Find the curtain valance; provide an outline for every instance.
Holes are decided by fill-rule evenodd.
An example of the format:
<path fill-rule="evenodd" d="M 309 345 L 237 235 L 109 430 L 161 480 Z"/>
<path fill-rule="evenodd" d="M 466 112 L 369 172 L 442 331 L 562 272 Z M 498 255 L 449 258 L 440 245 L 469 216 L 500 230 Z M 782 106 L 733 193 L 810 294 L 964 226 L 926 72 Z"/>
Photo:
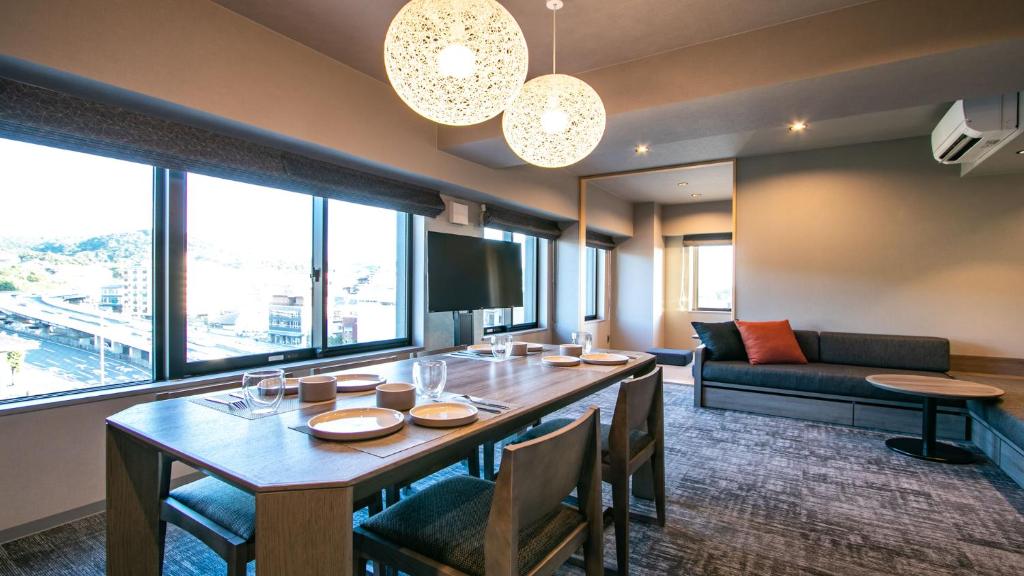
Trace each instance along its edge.
<path fill-rule="evenodd" d="M 553 240 L 561 236 L 561 229 L 558 222 L 537 216 L 498 206 L 487 204 L 483 219 L 485 226 L 512 232 Z"/>

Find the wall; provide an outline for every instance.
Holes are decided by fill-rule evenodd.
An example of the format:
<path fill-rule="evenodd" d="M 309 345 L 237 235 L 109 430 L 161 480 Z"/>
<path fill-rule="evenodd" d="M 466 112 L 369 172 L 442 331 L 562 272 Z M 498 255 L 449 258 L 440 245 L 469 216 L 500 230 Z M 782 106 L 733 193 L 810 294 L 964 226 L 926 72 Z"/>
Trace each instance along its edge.
<path fill-rule="evenodd" d="M 664 264 L 665 276 L 663 345 L 668 348 L 695 349 L 698 342 L 690 337 L 693 332 L 690 323 L 694 321 L 713 322 L 726 321 L 732 317 L 730 312 L 702 312 L 686 310 L 680 304 L 679 296 L 682 289 L 683 267 L 682 247 L 680 242 L 666 242 Z M 728 232 L 732 231 L 732 200 L 723 201 L 670 205 L 662 207 L 662 232 L 665 237 L 674 237 L 689 234 Z"/>
<path fill-rule="evenodd" d="M 954 354 L 1024 358 L 1024 301 L 1021 297 L 1024 274 L 1024 174 L 960 178 L 956 166 L 941 166 L 932 159 L 928 137 L 902 140 L 740 160 L 738 165 L 737 252 L 738 317 L 749 320 L 789 318 L 796 328 L 939 336 L 950 338 Z"/>
<path fill-rule="evenodd" d="M 661 226 L 661 207 L 653 203 L 634 204 L 634 236 L 616 247 L 614 274 L 615 297 L 612 302 L 611 339 L 613 348 L 642 351 L 662 344 L 662 320 L 664 247 Z"/>
<path fill-rule="evenodd" d="M 591 181 L 587 184 L 586 203 L 586 219 L 588 228 L 619 237 L 628 237 L 633 235 L 633 206 L 631 202 L 622 199 L 602 189 Z"/>

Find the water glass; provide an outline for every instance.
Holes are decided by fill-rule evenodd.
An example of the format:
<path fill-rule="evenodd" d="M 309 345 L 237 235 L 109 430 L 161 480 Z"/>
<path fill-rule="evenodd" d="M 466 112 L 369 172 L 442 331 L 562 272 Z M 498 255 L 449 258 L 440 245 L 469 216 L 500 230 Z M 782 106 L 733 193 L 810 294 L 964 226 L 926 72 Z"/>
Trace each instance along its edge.
<path fill-rule="evenodd" d="M 251 414 L 255 415 L 268 414 L 276 412 L 284 396 L 285 384 L 285 379 L 283 371 L 279 369 L 259 369 L 261 370 L 248 371 L 244 373 L 242 382 L 245 402 Z"/>
<path fill-rule="evenodd" d="M 438 400 L 442 395 L 446 382 L 446 362 L 442 360 L 420 360 L 413 363 L 413 379 L 415 387 L 420 395 L 424 395 L 433 400 Z"/>
<path fill-rule="evenodd" d="M 511 356 L 513 339 L 511 335 L 496 335 L 491 337 L 491 350 L 494 357 L 502 360 L 506 360 Z"/>
<path fill-rule="evenodd" d="M 582 346 L 582 352 L 585 354 L 589 354 L 593 347 L 593 336 L 588 332 L 584 331 L 572 332 L 572 343 L 577 344 Z"/>

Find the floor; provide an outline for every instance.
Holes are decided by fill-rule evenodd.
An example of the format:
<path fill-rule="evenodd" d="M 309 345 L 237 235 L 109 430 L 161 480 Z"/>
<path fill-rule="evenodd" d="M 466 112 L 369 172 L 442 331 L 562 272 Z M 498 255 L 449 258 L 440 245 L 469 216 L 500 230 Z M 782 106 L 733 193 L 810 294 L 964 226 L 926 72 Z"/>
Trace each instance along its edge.
<path fill-rule="evenodd" d="M 889 452 L 882 444 L 888 433 L 745 413 L 693 408 L 691 386 L 669 385 L 665 387 L 667 448 L 668 524 L 663 528 L 635 523 L 631 538 L 633 574 L 646 575 L 955 575 L 1021 575 L 1024 564 L 1024 491 L 990 463 L 956 467 L 923 462 Z M 0 546 L 0 576 L 57 575 L 93 576 L 103 574 L 104 516 L 98 515 Z M 177 530 L 170 531 L 165 575 L 224 574 L 224 564 L 201 544 Z M 563 411 L 570 416 L 595 402 L 608 418 L 616 396 L 613 388 Z M 613 564 L 614 540 L 609 530 L 605 542 L 608 565 Z M 650 504 L 639 500 L 634 509 L 650 514 Z M 564 568 L 562 574 L 580 574 L 576 568 Z"/>

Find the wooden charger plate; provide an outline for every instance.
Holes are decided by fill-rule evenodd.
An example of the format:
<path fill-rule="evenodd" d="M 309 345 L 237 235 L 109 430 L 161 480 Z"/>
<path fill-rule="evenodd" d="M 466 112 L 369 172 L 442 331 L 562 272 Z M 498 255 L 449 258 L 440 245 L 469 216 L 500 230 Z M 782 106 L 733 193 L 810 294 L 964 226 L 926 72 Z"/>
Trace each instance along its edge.
<path fill-rule="evenodd" d="M 468 404 L 457 402 L 438 402 L 419 405 L 411 409 L 409 413 L 414 423 L 425 427 L 444 428 L 463 426 L 478 420 L 478 411 L 476 407 Z"/>
<path fill-rule="evenodd" d="M 403 427 L 405 422 L 404 415 L 400 412 L 385 408 L 370 407 L 366 408 L 350 408 L 331 411 L 320 414 L 309 419 L 307 425 L 315 437 L 328 440 L 339 440 L 344 441 L 372 439 L 388 435 L 398 431 Z"/>
<path fill-rule="evenodd" d="M 592 353 L 590 354 L 583 354 L 580 358 L 584 363 L 596 365 L 619 365 L 629 363 L 629 357 L 621 354 L 605 353 Z"/>
<path fill-rule="evenodd" d="M 551 356 L 545 356 L 541 359 L 544 364 L 557 367 L 568 367 L 580 365 L 580 358 L 572 356 L 556 355 Z"/>

